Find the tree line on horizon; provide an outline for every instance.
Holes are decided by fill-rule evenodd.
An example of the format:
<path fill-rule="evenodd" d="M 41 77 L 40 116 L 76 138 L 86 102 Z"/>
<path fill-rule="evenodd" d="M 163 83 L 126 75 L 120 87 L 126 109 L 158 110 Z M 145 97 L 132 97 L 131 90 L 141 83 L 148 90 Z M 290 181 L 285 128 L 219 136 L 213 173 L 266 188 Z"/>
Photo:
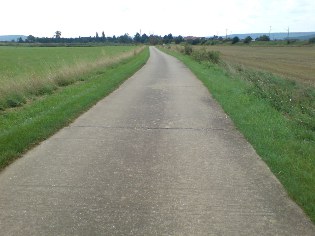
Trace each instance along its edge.
<path fill-rule="evenodd" d="M 42 44 L 49 43 L 80 44 L 91 43 L 100 43 L 123 44 L 133 44 L 135 43 L 150 44 L 154 45 L 159 44 L 167 44 L 173 42 L 178 44 L 184 41 L 184 38 L 180 35 L 175 37 L 171 34 L 165 35 L 164 37 L 156 35 L 149 35 L 145 34 L 145 33 L 141 35 L 137 32 L 132 38 L 129 34 L 125 34 L 120 36 L 115 36 L 109 37 L 105 35 L 104 30 L 100 35 L 96 32 L 95 36 L 82 37 L 70 38 L 65 38 L 61 37 L 61 31 L 56 31 L 54 37 L 37 37 L 30 35 L 25 38 L 19 37 L 16 42 L 21 43 L 38 43 Z"/>
<path fill-rule="evenodd" d="M 114 44 L 148 44 L 153 45 L 164 44 L 168 44 L 172 43 L 179 44 L 183 42 L 194 45 L 212 44 L 216 44 L 216 42 L 230 42 L 234 44 L 241 42 L 248 44 L 253 41 L 271 41 L 270 37 L 266 35 L 262 35 L 254 40 L 249 36 L 242 40 L 241 40 L 236 36 L 232 38 L 225 37 L 225 38 L 214 35 L 214 36 L 209 38 L 203 37 L 196 37 L 190 36 L 185 38 L 181 35 L 177 36 L 173 36 L 171 33 L 167 35 L 162 36 L 156 35 L 151 34 L 151 35 L 136 33 L 133 38 L 128 34 L 126 34 L 119 36 L 106 37 L 104 30 L 100 35 L 96 32 L 95 36 L 70 38 L 63 38 L 60 31 L 56 31 L 53 37 L 36 37 L 32 35 L 27 36 L 24 40 L 21 36 L 17 40 L 18 43 L 28 43 L 51 44 L 89 44 L 93 43 Z"/>

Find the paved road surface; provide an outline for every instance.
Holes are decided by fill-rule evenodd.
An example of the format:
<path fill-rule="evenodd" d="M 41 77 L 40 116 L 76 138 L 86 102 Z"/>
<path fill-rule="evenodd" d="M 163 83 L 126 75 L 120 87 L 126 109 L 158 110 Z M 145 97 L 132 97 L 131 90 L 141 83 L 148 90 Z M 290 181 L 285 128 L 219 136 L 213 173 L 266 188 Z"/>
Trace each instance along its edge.
<path fill-rule="evenodd" d="M 0 235 L 6 235 L 315 235 L 314 227 L 301 210 L 287 196 L 280 184 L 261 160 L 202 85 L 185 66 L 173 58 L 151 48 L 151 58 L 145 67 L 137 73 L 120 88 L 79 118 L 71 125 L 59 132 L 17 161 L 0 174 Z"/>

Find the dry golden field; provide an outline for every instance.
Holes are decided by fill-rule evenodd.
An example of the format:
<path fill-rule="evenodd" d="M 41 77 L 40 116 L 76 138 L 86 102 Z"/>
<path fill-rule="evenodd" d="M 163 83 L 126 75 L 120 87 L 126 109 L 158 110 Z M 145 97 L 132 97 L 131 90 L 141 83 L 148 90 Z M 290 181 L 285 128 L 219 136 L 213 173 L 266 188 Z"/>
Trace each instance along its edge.
<path fill-rule="evenodd" d="M 269 47 L 265 46 L 261 47 L 243 46 L 208 46 L 208 50 L 219 51 L 221 52 L 221 56 L 223 60 L 229 63 L 244 65 L 251 68 L 260 69 L 284 76 L 290 79 L 296 80 L 315 87 L 315 46 L 293 47 L 274 47 L 276 46 Z"/>

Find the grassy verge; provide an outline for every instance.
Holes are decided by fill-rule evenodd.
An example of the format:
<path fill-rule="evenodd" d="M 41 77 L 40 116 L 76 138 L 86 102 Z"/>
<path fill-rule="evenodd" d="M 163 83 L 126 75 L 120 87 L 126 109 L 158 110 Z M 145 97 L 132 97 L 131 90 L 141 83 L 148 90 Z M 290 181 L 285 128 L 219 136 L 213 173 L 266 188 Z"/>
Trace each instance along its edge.
<path fill-rule="evenodd" d="M 80 82 L 58 89 L 52 94 L 43 96 L 39 99 L 27 104 L 20 108 L 10 109 L 0 113 L 0 169 L 6 166 L 31 147 L 37 144 L 48 137 L 61 128 L 68 124 L 74 119 L 93 105 L 99 100 L 113 91 L 124 81 L 144 65 L 149 57 L 149 52 L 147 48 L 145 50 L 133 57 L 122 60 L 120 63 L 112 65 L 108 68 L 97 69 L 89 73 L 84 75 L 79 78 Z"/>
<path fill-rule="evenodd" d="M 305 88 L 295 83 L 278 78 L 270 74 L 256 71 L 243 69 L 235 70 L 233 73 L 222 65 L 216 65 L 209 63 L 198 62 L 191 57 L 174 51 L 167 50 L 168 53 L 176 57 L 186 64 L 193 72 L 204 84 L 209 90 L 213 96 L 220 104 L 246 138 L 253 146 L 257 152 L 267 164 L 286 189 L 291 198 L 295 200 L 305 211 L 310 217 L 313 222 L 315 222 L 315 122 L 315 92 L 313 88 Z"/>

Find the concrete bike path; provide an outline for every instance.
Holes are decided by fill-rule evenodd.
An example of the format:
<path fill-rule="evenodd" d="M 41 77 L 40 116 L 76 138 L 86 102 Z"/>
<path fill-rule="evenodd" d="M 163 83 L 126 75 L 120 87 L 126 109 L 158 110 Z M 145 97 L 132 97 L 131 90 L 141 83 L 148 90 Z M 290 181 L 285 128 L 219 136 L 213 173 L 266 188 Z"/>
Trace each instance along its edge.
<path fill-rule="evenodd" d="M 80 117 L 68 127 L 61 130 L 0 173 L 0 235 L 7 235 L 315 235 L 314 226 L 299 207 L 289 199 L 283 188 L 251 146 L 235 128 L 231 121 L 211 97 L 206 89 L 184 65 L 177 60 L 151 47 L 151 56 L 147 64 L 118 89 Z"/>

